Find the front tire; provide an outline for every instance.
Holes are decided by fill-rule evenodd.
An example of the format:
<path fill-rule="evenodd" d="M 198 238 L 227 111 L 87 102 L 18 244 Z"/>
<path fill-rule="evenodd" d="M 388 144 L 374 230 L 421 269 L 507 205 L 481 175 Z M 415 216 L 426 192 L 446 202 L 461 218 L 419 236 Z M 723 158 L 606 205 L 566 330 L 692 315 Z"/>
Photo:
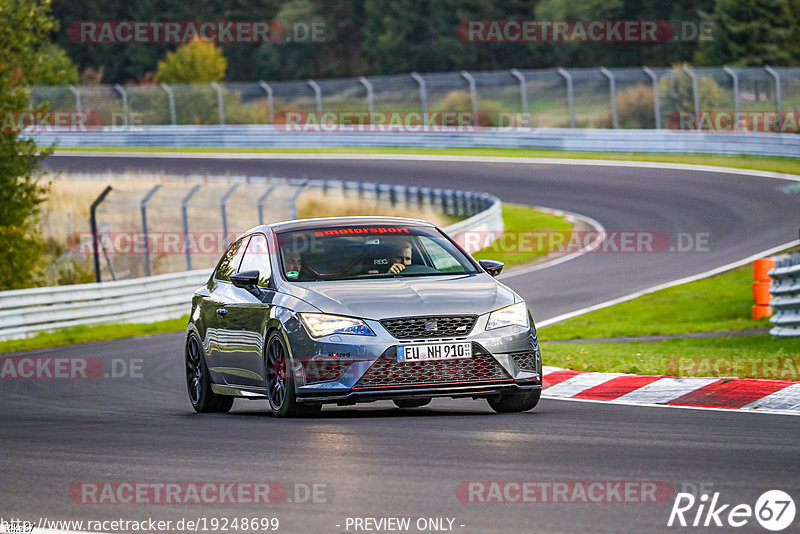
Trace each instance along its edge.
<path fill-rule="evenodd" d="M 195 334 L 190 334 L 187 340 L 185 353 L 187 388 L 190 400 L 195 411 L 199 413 L 224 413 L 230 410 L 234 401 L 233 397 L 222 396 L 214 394 L 211 388 L 211 378 L 204 357 L 200 342 Z"/>
<path fill-rule="evenodd" d="M 267 392 L 272 412 L 275 417 L 307 417 L 317 415 L 321 410 L 321 405 L 310 405 L 299 403 L 296 394 L 290 356 L 281 332 L 275 331 L 268 338 L 265 357 L 266 363 L 266 378 Z"/>
<path fill-rule="evenodd" d="M 490 406 L 495 412 L 502 413 L 512 413 L 528 411 L 537 406 L 541 396 L 541 388 L 524 392 L 507 393 L 487 399 Z"/>

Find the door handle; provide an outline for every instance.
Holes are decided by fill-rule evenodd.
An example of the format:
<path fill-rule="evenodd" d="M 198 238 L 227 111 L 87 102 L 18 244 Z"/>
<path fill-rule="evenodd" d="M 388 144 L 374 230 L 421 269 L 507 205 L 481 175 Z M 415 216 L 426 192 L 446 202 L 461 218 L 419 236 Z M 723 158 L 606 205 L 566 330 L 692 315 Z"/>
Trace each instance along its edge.
<path fill-rule="evenodd" d="M 224 317 L 228 312 L 229 311 L 224 308 L 218 308 L 216 311 L 217 315 L 220 317 Z"/>

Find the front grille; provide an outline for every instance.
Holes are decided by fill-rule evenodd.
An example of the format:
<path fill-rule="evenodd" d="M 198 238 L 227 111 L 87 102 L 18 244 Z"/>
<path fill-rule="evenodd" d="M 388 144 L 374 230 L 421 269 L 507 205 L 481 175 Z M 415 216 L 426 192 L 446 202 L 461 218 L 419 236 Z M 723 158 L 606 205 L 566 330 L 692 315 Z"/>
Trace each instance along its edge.
<path fill-rule="evenodd" d="M 351 360 L 310 360 L 302 362 L 305 378 L 305 383 L 310 384 L 336 380 L 340 378 L 353 361 Z"/>
<path fill-rule="evenodd" d="M 381 323 L 391 335 L 398 339 L 418 339 L 452 337 L 467 336 L 472 330 L 477 318 L 476 316 L 429 316 L 425 317 L 413 317 L 381 320 Z"/>
<path fill-rule="evenodd" d="M 521 371 L 522 370 L 534 372 L 538 372 L 537 367 L 537 360 L 536 353 L 532 351 L 511 354 L 511 357 Z"/>
<path fill-rule="evenodd" d="M 384 387 L 461 382 L 481 382 L 511 379 L 510 375 L 503 368 L 492 356 L 484 354 L 473 354 L 473 358 L 410 362 L 401 363 L 397 361 L 393 351 L 390 356 L 384 355 L 376 361 L 357 383 L 354 388 Z"/>

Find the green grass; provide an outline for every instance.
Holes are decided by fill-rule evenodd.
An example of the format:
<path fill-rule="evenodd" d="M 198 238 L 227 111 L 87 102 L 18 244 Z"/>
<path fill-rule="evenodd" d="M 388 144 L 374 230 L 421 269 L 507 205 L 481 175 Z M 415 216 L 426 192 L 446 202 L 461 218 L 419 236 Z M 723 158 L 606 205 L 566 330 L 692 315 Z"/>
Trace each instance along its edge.
<path fill-rule="evenodd" d="M 298 153 L 371 154 L 413 154 L 491 156 L 557 158 L 615 160 L 658 162 L 706 165 L 770 171 L 779 173 L 800 174 L 800 160 L 792 158 L 745 156 L 726 156 L 695 154 L 654 154 L 615 152 L 595 152 L 517 149 L 473 148 L 421 149 L 396 147 L 382 148 L 327 148 L 313 149 L 251 148 L 245 149 L 192 147 L 188 148 L 116 147 L 61 147 L 58 151 L 168 152 L 191 153 L 219 152 L 238 153 Z"/>
<path fill-rule="evenodd" d="M 764 327 L 772 325 L 767 319 L 756 321 L 750 319 L 752 300 L 752 265 L 739 268 L 713 277 L 663 290 L 539 329 L 545 365 L 585 371 L 684 376 L 763 378 L 800 380 L 800 339 L 779 339 L 767 334 L 701 338 L 674 338 L 655 342 L 573 343 L 547 343 L 555 340 L 705 332 Z"/>
<path fill-rule="evenodd" d="M 761 378 L 789 380 L 800 380 L 800 339 L 779 339 L 766 334 L 750 336 L 696 339 L 679 338 L 656 342 L 604 343 L 543 343 L 542 352 L 545 365 L 587 371 L 684 376 Z"/>
<path fill-rule="evenodd" d="M 188 322 L 188 315 L 181 318 L 146 324 L 114 324 L 70 327 L 51 332 L 45 332 L 32 337 L 18 340 L 0 341 L 0 353 L 34 349 L 127 337 L 149 335 L 184 330 Z"/>
<path fill-rule="evenodd" d="M 526 206 L 511 204 L 503 204 L 502 209 L 504 224 L 504 235 L 492 244 L 472 255 L 477 259 L 490 259 L 500 261 L 509 267 L 528 263 L 539 258 L 543 258 L 559 243 L 552 239 L 543 242 L 546 247 L 549 241 L 549 248 L 538 248 L 537 241 L 532 235 L 550 235 L 554 233 L 562 234 L 564 243 L 568 242 L 571 232 L 571 224 L 562 216 L 557 216 L 532 209 Z"/>
<path fill-rule="evenodd" d="M 752 300 L 752 266 L 748 265 L 713 277 L 661 290 L 636 299 L 592 312 L 552 325 L 541 328 L 540 333 L 541 340 L 577 339 L 704 332 L 763 327 L 771 325 L 767 319 L 756 321 L 750 319 Z"/>

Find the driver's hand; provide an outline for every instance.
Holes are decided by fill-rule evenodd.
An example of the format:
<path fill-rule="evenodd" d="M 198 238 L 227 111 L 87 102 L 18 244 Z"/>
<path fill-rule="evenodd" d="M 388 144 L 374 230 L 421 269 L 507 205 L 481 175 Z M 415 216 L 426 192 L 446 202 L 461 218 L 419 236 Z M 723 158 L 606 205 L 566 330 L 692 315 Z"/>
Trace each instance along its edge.
<path fill-rule="evenodd" d="M 405 269 L 405 265 L 400 263 L 395 263 L 390 267 L 389 272 L 395 274 L 396 274 Z"/>

